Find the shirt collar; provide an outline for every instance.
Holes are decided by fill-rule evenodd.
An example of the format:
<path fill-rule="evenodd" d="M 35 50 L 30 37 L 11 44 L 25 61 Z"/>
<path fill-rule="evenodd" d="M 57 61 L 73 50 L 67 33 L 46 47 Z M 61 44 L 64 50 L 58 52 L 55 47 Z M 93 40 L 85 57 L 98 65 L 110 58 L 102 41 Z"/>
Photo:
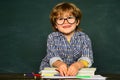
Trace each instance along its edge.
<path fill-rule="evenodd" d="M 83 35 L 83 32 L 79 31 L 75 31 L 74 35 L 72 36 L 79 36 Z M 58 37 L 63 36 L 65 36 L 60 32 L 55 32 L 54 31 L 55 35 L 53 35 L 57 37 L 58 35 Z"/>

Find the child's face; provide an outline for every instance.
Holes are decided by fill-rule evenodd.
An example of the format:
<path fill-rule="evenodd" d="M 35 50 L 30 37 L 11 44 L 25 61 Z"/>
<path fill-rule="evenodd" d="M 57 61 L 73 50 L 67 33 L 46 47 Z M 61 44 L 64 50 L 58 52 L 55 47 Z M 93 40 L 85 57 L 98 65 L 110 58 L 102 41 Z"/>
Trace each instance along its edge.
<path fill-rule="evenodd" d="M 72 15 L 70 15 L 70 14 L 66 12 L 66 14 L 65 12 L 62 16 L 58 16 L 58 18 L 56 20 L 56 27 L 58 30 L 59 31 L 63 33 L 64 34 L 68 34 L 66 35 L 73 33 L 74 33 L 75 30 L 77 25 L 78 25 L 80 21 L 76 21 L 76 18 Z"/>

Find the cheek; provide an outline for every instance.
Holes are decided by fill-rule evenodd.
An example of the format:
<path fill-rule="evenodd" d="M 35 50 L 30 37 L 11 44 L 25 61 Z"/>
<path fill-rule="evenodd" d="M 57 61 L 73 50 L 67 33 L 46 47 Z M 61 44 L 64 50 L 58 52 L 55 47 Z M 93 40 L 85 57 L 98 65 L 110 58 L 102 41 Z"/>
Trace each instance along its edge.
<path fill-rule="evenodd" d="M 61 27 L 62 26 L 58 25 L 54 28 L 58 29 L 61 28 Z"/>
<path fill-rule="evenodd" d="M 77 24 L 73 24 L 72 27 L 75 28 L 76 28 Z"/>

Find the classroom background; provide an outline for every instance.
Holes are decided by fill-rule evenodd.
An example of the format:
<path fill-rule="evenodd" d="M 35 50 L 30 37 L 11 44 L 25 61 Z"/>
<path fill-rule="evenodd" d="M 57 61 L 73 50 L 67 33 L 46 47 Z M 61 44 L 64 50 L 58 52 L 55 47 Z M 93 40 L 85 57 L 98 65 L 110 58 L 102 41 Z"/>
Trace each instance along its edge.
<path fill-rule="evenodd" d="M 96 67 L 97 69 L 96 73 L 101 74 L 106 74 L 111 73 L 116 74 L 120 74 L 120 0 L 0 0 L 0 73 L 20 73 L 39 72 L 39 68 L 41 60 L 43 59 L 46 54 L 46 43 L 48 34 L 52 32 L 51 23 L 50 25 L 49 16 L 50 12 L 55 5 L 61 2 L 72 2 L 78 6 L 81 10 L 83 14 L 82 20 L 81 21 L 81 25 L 78 27 L 82 28 L 82 31 L 88 34 L 91 39 L 94 55 L 94 63 L 92 67 Z"/>

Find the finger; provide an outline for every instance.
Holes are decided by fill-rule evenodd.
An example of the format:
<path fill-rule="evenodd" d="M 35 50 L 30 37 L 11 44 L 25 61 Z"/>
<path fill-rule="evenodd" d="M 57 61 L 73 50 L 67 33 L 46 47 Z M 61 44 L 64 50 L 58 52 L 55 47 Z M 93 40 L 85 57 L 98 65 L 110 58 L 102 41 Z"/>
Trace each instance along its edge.
<path fill-rule="evenodd" d="M 67 67 L 65 66 L 63 66 L 62 70 L 65 77 L 67 74 Z"/>
<path fill-rule="evenodd" d="M 77 72 L 75 68 L 71 67 L 70 67 L 68 71 L 68 75 L 71 76 L 75 76 Z"/>
<path fill-rule="evenodd" d="M 69 77 L 72 71 L 71 67 L 69 67 L 67 74 Z"/>
<path fill-rule="evenodd" d="M 63 76 L 63 74 L 62 70 L 57 68 L 57 69 L 54 70 L 58 71 L 61 76 Z"/>
<path fill-rule="evenodd" d="M 60 73 L 59 69 L 57 67 L 55 70 Z"/>
<path fill-rule="evenodd" d="M 63 76 L 64 76 L 63 70 L 62 72 L 60 69 L 60 75 Z"/>
<path fill-rule="evenodd" d="M 67 76 L 67 70 L 65 69 L 63 70 L 64 76 Z"/>
<path fill-rule="evenodd" d="M 64 77 L 65 76 L 67 75 L 67 68 L 65 67 L 63 68 L 62 69 Z"/>
<path fill-rule="evenodd" d="M 71 75 L 71 76 L 75 76 L 76 72 L 72 72 Z"/>
<path fill-rule="evenodd" d="M 79 72 L 75 69 L 71 72 L 71 76 L 77 76 L 75 75 Z"/>

